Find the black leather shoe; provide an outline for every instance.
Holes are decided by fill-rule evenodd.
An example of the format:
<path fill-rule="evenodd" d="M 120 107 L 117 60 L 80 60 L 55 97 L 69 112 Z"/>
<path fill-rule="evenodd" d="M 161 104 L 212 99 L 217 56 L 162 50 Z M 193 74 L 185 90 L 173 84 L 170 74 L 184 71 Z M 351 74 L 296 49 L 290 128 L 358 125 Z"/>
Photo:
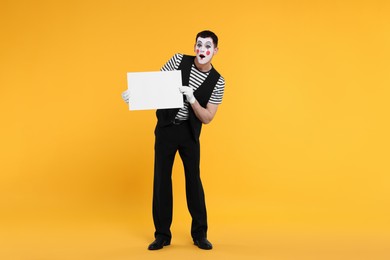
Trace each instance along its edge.
<path fill-rule="evenodd" d="M 200 238 L 202 239 L 198 239 L 194 240 L 194 244 L 200 248 L 201 249 L 208 250 L 212 249 L 212 244 L 205 238 Z"/>
<path fill-rule="evenodd" d="M 165 246 L 166 246 L 170 245 L 170 241 L 166 239 L 160 238 L 158 238 L 150 244 L 148 248 L 148 250 L 157 250 L 161 249 Z"/>

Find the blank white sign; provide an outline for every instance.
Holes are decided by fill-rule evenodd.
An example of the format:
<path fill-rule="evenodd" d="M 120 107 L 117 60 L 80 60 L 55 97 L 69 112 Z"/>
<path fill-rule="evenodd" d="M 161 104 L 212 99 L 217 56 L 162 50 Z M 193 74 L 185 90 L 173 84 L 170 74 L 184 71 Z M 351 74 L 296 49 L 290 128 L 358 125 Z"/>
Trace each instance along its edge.
<path fill-rule="evenodd" d="M 183 108 L 183 96 L 179 90 L 182 85 L 181 71 L 177 70 L 175 71 L 141 72 L 131 72 L 127 73 L 128 87 L 130 97 L 129 98 L 129 110 L 135 110 L 161 109 L 172 108 Z"/>

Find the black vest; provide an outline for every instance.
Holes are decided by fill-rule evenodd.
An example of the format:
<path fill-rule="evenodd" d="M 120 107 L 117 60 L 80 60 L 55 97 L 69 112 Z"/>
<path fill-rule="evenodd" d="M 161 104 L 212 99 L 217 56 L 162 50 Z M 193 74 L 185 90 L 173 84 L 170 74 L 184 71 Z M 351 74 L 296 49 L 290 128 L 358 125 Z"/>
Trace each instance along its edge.
<path fill-rule="evenodd" d="M 202 84 L 194 91 L 194 95 L 196 99 L 202 107 L 206 108 L 207 104 L 218 81 L 221 75 L 212 67 L 212 68 L 208 76 Z M 182 76 L 182 86 L 189 86 L 189 81 L 191 69 L 194 62 L 195 56 L 184 55 L 180 64 L 178 70 L 181 70 Z M 156 113 L 158 121 L 157 123 L 157 127 L 163 127 L 171 124 L 179 110 L 178 108 L 174 109 L 158 109 Z M 189 119 L 195 140 L 198 140 L 201 132 L 202 123 L 196 116 L 191 106 L 189 106 Z"/>

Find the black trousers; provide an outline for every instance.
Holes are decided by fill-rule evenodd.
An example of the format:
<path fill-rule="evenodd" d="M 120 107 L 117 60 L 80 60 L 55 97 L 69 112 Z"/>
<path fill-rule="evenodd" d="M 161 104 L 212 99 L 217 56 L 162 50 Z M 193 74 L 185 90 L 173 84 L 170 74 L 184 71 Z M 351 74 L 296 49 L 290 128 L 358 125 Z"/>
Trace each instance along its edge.
<path fill-rule="evenodd" d="M 171 239 L 172 235 L 170 229 L 172 221 L 173 204 L 172 185 L 172 169 L 176 153 L 178 150 L 184 166 L 185 176 L 187 205 L 192 218 L 191 235 L 194 240 L 207 236 L 207 217 L 204 192 L 200 176 L 200 147 L 199 140 L 195 140 L 192 134 L 190 123 L 186 121 L 178 126 L 173 124 L 163 127 L 156 127 L 155 134 L 155 157 L 154 174 L 153 197 L 153 217 L 155 228 L 155 238 L 159 237 Z"/>

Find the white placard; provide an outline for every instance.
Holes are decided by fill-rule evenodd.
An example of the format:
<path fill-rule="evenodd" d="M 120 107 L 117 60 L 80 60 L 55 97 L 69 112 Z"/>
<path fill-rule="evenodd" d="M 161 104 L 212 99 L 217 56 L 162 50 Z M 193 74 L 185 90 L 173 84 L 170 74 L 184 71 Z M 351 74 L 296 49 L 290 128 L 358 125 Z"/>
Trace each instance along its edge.
<path fill-rule="evenodd" d="M 181 72 L 182 71 L 176 70 L 174 71 L 139 72 L 131 72 L 127 73 L 128 88 L 130 96 L 129 99 L 129 110 L 135 110 L 161 109 L 172 108 L 183 108 L 183 96 L 179 90 L 182 85 Z"/>

